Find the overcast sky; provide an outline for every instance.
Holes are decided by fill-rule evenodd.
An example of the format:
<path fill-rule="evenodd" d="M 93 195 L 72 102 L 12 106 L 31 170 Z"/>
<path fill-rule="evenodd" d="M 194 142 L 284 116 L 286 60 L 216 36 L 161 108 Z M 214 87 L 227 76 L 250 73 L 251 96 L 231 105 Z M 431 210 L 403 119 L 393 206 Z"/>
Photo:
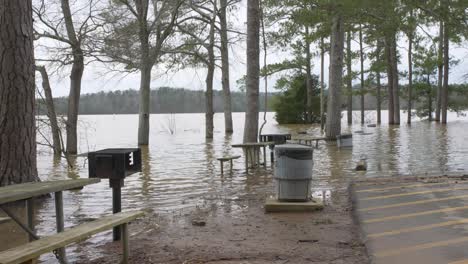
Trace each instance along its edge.
<path fill-rule="evenodd" d="M 135 73 L 126 75 L 121 74 L 109 73 L 105 66 L 96 63 L 86 66 L 83 78 L 82 87 L 82 94 L 104 91 L 134 89 L 139 89 L 139 73 Z M 204 81 L 206 72 L 204 68 L 194 69 L 185 69 L 177 72 L 165 73 L 164 69 L 159 69 L 155 67 L 152 80 L 151 87 L 156 88 L 162 86 L 166 86 L 184 88 L 195 90 L 204 90 L 205 86 Z M 236 81 L 246 73 L 246 68 L 245 63 L 246 59 L 245 42 L 238 42 L 230 48 L 230 58 L 231 90 L 237 90 Z M 455 68 L 451 69 L 450 83 L 460 83 L 465 81 L 463 77 L 468 73 L 468 45 L 464 44 L 458 47 L 454 46 L 450 49 L 451 56 L 456 58 L 461 61 Z M 60 76 L 51 76 L 51 83 L 54 96 L 64 96 L 68 95 L 69 89 L 69 78 L 66 71 Z M 245 32 L 246 28 L 246 5 L 244 0 L 239 7 L 238 12 L 230 16 L 231 21 L 234 21 L 235 27 Z M 287 53 L 276 50 L 272 48 L 268 52 L 268 63 L 279 62 L 288 57 Z M 406 55 L 402 53 L 406 51 L 406 40 L 403 38 L 399 41 L 400 51 L 402 54 L 398 70 L 403 71 L 407 70 L 407 62 Z M 214 89 L 221 90 L 221 85 L 220 70 L 217 68 L 215 76 Z M 313 73 L 320 74 L 320 57 L 313 58 Z M 271 76 L 268 81 L 269 92 L 273 90 L 274 83 L 278 76 Z M 325 60 L 325 83 L 328 83 L 328 55 Z M 357 60 L 353 63 L 354 70 L 358 70 L 359 64 Z M 358 43 L 353 43 L 353 50 L 358 49 Z M 401 80 L 401 83 L 406 83 L 408 80 Z M 263 92 L 263 81 L 260 87 Z M 40 79 L 37 84 L 40 85 Z"/>

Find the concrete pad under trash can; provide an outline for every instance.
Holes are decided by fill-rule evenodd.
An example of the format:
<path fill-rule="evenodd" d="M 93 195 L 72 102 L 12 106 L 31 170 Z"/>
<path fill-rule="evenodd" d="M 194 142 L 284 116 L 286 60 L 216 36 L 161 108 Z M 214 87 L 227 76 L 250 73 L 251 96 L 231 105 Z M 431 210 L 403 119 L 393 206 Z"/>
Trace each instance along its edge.
<path fill-rule="evenodd" d="M 269 213 L 270 212 L 311 212 L 319 210 L 322 210 L 324 206 L 322 200 L 314 200 L 303 202 L 286 202 L 280 201 L 274 198 L 267 198 L 265 204 L 265 212 Z"/>

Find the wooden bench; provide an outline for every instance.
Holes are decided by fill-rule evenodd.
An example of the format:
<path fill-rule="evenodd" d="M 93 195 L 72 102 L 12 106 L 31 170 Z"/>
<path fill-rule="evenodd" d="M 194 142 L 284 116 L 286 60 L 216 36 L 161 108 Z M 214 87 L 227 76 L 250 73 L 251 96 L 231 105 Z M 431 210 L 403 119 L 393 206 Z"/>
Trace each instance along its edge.
<path fill-rule="evenodd" d="M 217 158 L 219 159 L 216 159 L 220 161 L 221 169 L 221 174 L 225 173 L 224 172 L 223 167 L 223 163 L 226 161 L 230 161 L 230 172 L 232 172 L 233 164 L 233 160 L 236 159 L 240 158 L 242 156 L 225 156 L 227 157 Z"/>
<path fill-rule="evenodd" d="M 98 220 L 80 225 L 66 230 L 62 232 L 46 237 L 40 239 L 20 246 L 0 252 L 0 264 L 7 264 L 30 263 L 41 255 L 45 253 L 51 252 L 57 249 L 65 247 L 67 245 L 84 240 L 93 235 L 110 229 L 116 226 L 121 226 L 123 254 L 122 259 L 122 263 L 127 263 L 129 254 L 128 233 L 127 223 L 128 223 L 144 214 L 140 211 L 134 212 L 122 212 L 103 217 Z"/>

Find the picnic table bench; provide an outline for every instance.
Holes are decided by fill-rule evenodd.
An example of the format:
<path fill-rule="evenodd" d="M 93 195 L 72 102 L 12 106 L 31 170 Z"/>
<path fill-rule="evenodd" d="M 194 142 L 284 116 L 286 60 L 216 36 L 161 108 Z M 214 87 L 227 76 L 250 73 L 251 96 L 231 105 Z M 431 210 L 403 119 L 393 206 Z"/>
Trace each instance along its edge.
<path fill-rule="evenodd" d="M 224 167 L 223 169 L 223 163 L 227 161 L 230 161 L 230 170 L 232 173 L 233 165 L 233 160 L 236 159 L 240 158 L 242 156 L 238 156 L 239 155 L 235 156 L 226 156 L 216 159 L 220 161 L 221 169 L 221 174 L 223 174 L 224 170 L 223 172 Z"/>
<path fill-rule="evenodd" d="M 291 140 L 298 141 L 301 145 L 303 141 L 305 145 L 313 146 L 313 143 L 311 142 L 315 141 L 315 148 L 318 148 L 318 142 L 322 140 L 325 141 L 328 139 L 325 137 L 317 137 L 305 135 L 295 135 L 291 137 Z"/>
<path fill-rule="evenodd" d="M 66 262 L 66 256 L 64 246 L 81 240 L 87 237 L 118 225 L 122 225 L 124 257 L 123 263 L 126 263 L 128 255 L 128 244 L 126 223 L 140 216 L 141 212 L 126 213 L 116 214 L 104 217 L 98 220 L 64 231 L 64 225 L 63 202 L 63 191 L 83 188 L 84 186 L 100 182 L 100 179 L 94 178 L 90 179 L 61 180 L 57 181 L 34 182 L 0 187 L 0 208 L 14 221 L 24 230 L 29 234 L 29 243 L 10 249 L 0 252 L 0 264 L 7 264 L 22 263 L 30 261 L 42 254 L 52 251 L 57 252 L 57 257 L 61 263 Z M 55 202 L 57 234 L 43 238 L 39 238 L 36 234 L 33 222 L 34 202 L 35 197 L 48 194 L 53 192 L 55 195 Z M 25 224 L 8 209 L 5 204 L 18 201 L 26 201 L 27 215 L 27 223 Z"/>
<path fill-rule="evenodd" d="M 248 174 L 249 164 L 253 167 L 255 167 L 260 164 L 260 149 L 263 148 L 263 156 L 264 166 L 266 169 L 266 147 L 269 146 L 276 144 L 273 142 L 246 142 L 248 143 L 236 144 L 232 145 L 233 148 L 242 148 L 244 152 L 245 156 L 245 165 L 246 171 Z"/>

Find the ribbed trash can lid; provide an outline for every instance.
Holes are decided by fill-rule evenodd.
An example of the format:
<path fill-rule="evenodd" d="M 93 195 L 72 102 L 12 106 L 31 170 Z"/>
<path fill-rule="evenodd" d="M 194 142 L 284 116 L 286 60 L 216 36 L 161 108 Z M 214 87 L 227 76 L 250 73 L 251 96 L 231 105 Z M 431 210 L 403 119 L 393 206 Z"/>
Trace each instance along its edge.
<path fill-rule="evenodd" d="M 285 144 L 283 145 L 279 145 L 275 147 L 275 153 L 277 157 L 286 156 L 295 159 L 305 159 L 303 160 L 311 159 L 312 157 L 313 152 L 313 148 L 307 146 L 295 144 Z"/>

